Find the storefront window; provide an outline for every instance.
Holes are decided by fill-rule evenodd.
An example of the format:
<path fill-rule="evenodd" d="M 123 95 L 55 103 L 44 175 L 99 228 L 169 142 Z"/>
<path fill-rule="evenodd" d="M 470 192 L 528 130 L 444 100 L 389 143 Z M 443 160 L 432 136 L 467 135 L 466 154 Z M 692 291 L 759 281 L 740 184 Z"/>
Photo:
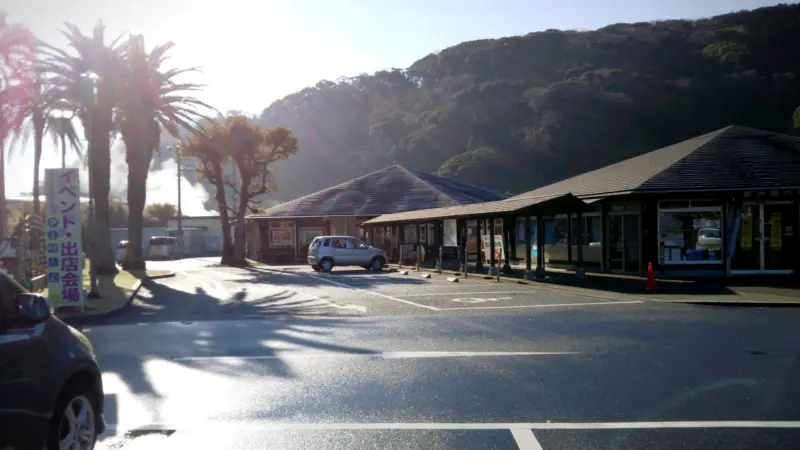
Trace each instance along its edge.
<path fill-rule="evenodd" d="M 707 264 L 722 263 L 722 221 L 721 206 L 708 206 L 707 202 L 699 203 L 691 202 L 690 207 L 678 208 L 664 208 L 663 203 L 660 207 L 659 215 L 660 258 L 662 264 Z"/>

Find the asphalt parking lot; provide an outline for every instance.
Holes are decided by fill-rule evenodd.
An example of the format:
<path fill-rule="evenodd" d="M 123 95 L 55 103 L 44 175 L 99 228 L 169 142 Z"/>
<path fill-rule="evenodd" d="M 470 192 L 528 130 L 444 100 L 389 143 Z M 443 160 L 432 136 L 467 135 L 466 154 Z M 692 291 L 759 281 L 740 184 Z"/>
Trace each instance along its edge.
<path fill-rule="evenodd" d="M 508 312 L 512 310 L 546 308 L 612 307 L 622 305 L 644 303 L 640 300 L 615 300 L 611 297 L 596 297 L 544 288 L 538 288 L 507 281 L 499 282 L 476 276 L 461 278 L 456 282 L 448 281 L 449 275 L 410 270 L 405 276 L 397 271 L 372 272 L 361 269 L 339 268 L 327 274 L 299 269 L 293 273 L 325 283 L 331 288 L 351 289 L 351 294 L 362 299 L 368 297 L 387 303 L 394 303 L 408 313 L 485 311 Z M 341 291 L 337 291 L 336 296 L 347 295 Z M 423 278 L 423 274 L 429 274 L 431 278 Z"/>

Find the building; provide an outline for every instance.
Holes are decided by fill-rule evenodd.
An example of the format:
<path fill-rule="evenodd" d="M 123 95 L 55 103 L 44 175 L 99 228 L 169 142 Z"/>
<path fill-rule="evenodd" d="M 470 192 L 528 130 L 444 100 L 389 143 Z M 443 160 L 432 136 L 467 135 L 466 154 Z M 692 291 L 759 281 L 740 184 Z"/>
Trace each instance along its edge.
<path fill-rule="evenodd" d="M 305 262 L 309 243 L 317 236 L 335 234 L 340 235 L 363 236 L 363 230 L 358 226 L 364 221 L 384 214 L 429 208 L 463 205 L 503 199 L 506 195 L 464 183 L 395 165 L 268 209 L 262 213 L 248 216 L 248 256 L 272 264 Z M 398 237 L 396 233 L 380 233 L 373 245 L 386 249 L 390 256 L 397 248 Z M 431 227 L 420 231 L 424 242 L 435 242 L 436 236 Z"/>
<path fill-rule="evenodd" d="M 483 258 L 493 265 L 503 258 L 505 267 L 524 262 L 527 270 L 544 268 L 546 264 L 596 268 L 601 271 L 639 273 L 646 271 L 649 263 L 665 275 L 698 275 L 787 274 L 800 272 L 800 237 L 800 138 L 737 126 L 730 126 L 682 142 L 501 201 L 455 207 L 423 210 L 382 216 L 363 223 L 365 228 L 375 234 L 380 229 L 414 224 L 451 222 L 456 242 L 471 234 L 469 222 L 477 224 L 478 246 L 488 247 L 493 236 L 502 250 Z M 497 230 L 491 235 L 481 232 L 491 228 Z"/>
<path fill-rule="evenodd" d="M 219 216 L 211 215 L 209 216 L 182 216 L 181 221 L 181 227 L 183 231 L 183 238 L 184 256 L 188 257 L 199 256 L 218 256 L 222 254 L 223 244 L 223 238 L 222 223 Z M 168 236 L 178 237 L 177 218 L 167 220 L 166 232 Z"/>

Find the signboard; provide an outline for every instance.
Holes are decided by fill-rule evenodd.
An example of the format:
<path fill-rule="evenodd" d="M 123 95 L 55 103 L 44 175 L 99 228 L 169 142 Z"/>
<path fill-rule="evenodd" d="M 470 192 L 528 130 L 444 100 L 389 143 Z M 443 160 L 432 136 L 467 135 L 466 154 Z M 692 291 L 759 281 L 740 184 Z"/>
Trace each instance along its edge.
<path fill-rule="evenodd" d="M 68 306 L 84 307 L 83 273 L 84 261 L 82 249 L 82 236 L 79 194 L 79 174 L 77 169 L 46 169 L 45 177 L 46 206 L 45 211 L 46 253 L 48 292 L 48 300 L 53 307 Z"/>
<path fill-rule="evenodd" d="M 494 240 L 494 257 L 495 261 L 499 261 L 504 260 L 504 252 L 503 239 L 502 235 L 495 235 Z M 490 236 L 486 235 L 483 235 L 483 247 L 484 251 L 487 256 L 487 259 L 489 259 L 491 244 Z"/>

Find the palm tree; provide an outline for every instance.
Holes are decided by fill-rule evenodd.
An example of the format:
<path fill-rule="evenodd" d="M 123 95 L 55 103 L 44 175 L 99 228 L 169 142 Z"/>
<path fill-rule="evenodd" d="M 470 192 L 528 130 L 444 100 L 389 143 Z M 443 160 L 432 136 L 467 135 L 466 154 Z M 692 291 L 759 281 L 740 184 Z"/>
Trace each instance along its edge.
<path fill-rule="evenodd" d="M 154 154 L 159 148 L 162 128 L 178 140 L 182 131 L 195 132 L 200 126 L 199 122 L 208 119 L 198 108 L 212 112 L 213 108 L 194 98 L 183 94 L 200 90 L 202 86 L 190 83 L 181 83 L 175 80 L 180 75 L 191 72 L 198 72 L 197 68 L 164 70 L 160 69 L 168 52 L 175 44 L 169 43 L 156 47 L 149 53 L 145 52 L 143 36 L 130 37 L 124 53 L 125 57 L 115 118 L 126 146 L 126 160 L 129 169 L 127 194 L 129 210 L 128 223 L 128 237 L 130 244 L 122 267 L 128 270 L 143 269 L 145 265 L 142 253 L 142 231 L 144 219 L 143 214 L 146 201 L 146 183 L 151 162 Z"/>
<path fill-rule="evenodd" d="M 40 215 L 39 186 L 39 172 L 42 154 L 43 139 L 46 133 L 51 136 L 56 147 L 60 136 L 62 139 L 62 168 L 65 167 L 66 149 L 65 143 L 67 138 L 78 156 L 82 157 L 81 144 L 74 127 L 69 119 L 62 117 L 56 117 L 51 113 L 60 108 L 70 108 L 69 104 L 64 104 L 61 100 L 61 93 L 47 82 L 40 67 L 36 67 L 33 72 L 21 113 L 23 120 L 21 128 L 16 134 L 11 144 L 11 152 L 16 148 L 23 152 L 32 134 L 34 141 L 33 196 L 33 211 L 35 215 Z"/>
<path fill-rule="evenodd" d="M 26 84 L 26 72 L 32 57 L 36 42 L 35 37 L 31 31 L 18 24 L 11 24 L 7 22 L 5 12 L 0 11 L 0 243 L 5 239 L 7 223 L 6 217 L 4 168 L 5 158 L 4 152 L 5 146 L 5 141 L 10 133 L 20 128 L 22 118 L 20 111 L 25 100 Z"/>
<path fill-rule="evenodd" d="M 95 203 L 95 212 L 93 228 L 90 237 L 93 247 L 92 262 L 98 274 L 112 274 L 117 272 L 110 237 L 109 223 L 110 217 L 109 203 L 110 183 L 110 140 L 114 130 L 113 111 L 117 101 L 116 95 L 119 91 L 117 86 L 121 68 L 121 36 L 109 44 L 105 43 L 105 27 L 98 21 L 91 36 L 84 35 L 75 25 L 67 23 L 62 33 L 67 39 L 73 54 L 53 47 L 47 47 L 48 57 L 45 63 L 45 69 L 52 77 L 52 81 L 65 100 L 77 107 L 77 116 L 81 122 L 88 145 L 88 160 L 92 177 L 90 191 Z"/>

